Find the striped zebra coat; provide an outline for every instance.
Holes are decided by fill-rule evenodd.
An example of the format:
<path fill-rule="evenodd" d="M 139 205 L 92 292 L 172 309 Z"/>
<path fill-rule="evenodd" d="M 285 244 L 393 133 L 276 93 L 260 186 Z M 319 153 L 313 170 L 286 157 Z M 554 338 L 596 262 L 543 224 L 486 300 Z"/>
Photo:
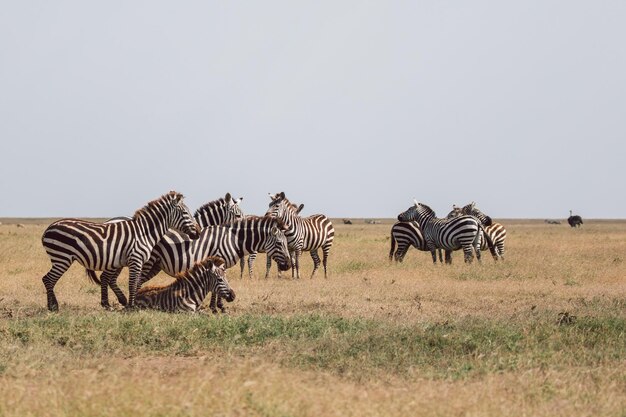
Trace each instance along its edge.
<path fill-rule="evenodd" d="M 504 259 L 504 247 L 506 236 L 506 230 L 502 224 L 493 222 L 491 218 L 483 213 L 476 207 L 474 202 L 460 208 L 453 205 L 453 210 L 448 214 L 447 218 L 457 217 L 463 215 L 470 215 L 475 217 L 484 225 L 484 233 L 488 235 L 492 242 L 496 253 L 492 253 L 496 261 Z M 486 250 L 488 247 L 487 240 L 481 236 L 481 250 Z"/>
<path fill-rule="evenodd" d="M 290 266 L 288 249 L 285 234 L 286 226 L 279 220 L 268 216 L 262 217 L 251 216 L 225 225 L 213 226 L 202 229 L 197 239 L 191 239 L 186 235 L 176 232 L 167 233 L 155 247 L 149 260 L 145 265 L 141 275 L 141 283 L 148 281 L 162 270 L 168 275 L 173 276 L 189 268 L 195 263 L 209 256 L 218 256 L 224 259 L 226 268 L 232 267 L 244 256 L 254 252 L 266 252 L 278 263 L 281 270 L 287 270 Z M 222 308 L 221 298 L 217 297 L 218 308 Z"/>
<path fill-rule="evenodd" d="M 184 203 L 182 194 L 173 191 L 151 202 L 136 212 L 132 219 L 107 224 L 103 224 L 73 219 L 64 219 L 53 223 L 43 232 L 42 243 L 52 263 L 52 268 L 42 279 L 47 292 L 48 310 L 58 311 L 58 302 L 54 293 L 54 286 L 75 260 L 88 269 L 98 271 L 109 270 L 116 270 L 122 267 L 128 267 L 130 272 L 129 283 L 129 305 L 133 307 L 140 274 L 145 262 L 149 259 L 154 247 L 170 228 L 175 229 L 193 236 L 197 235 L 199 228 Z"/>
<path fill-rule="evenodd" d="M 394 258 L 396 262 L 403 262 L 404 257 L 411 246 L 415 247 L 418 251 L 429 251 L 420 226 L 417 222 L 412 221 L 410 222 L 397 222 L 392 226 L 390 234 L 391 247 L 389 254 L 389 262 Z M 438 249 L 439 258 L 440 262 L 443 262 L 442 251 Z"/>
<path fill-rule="evenodd" d="M 478 260 L 480 260 L 480 230 L 483 230 L 483 226 L 475 217 L 465 215 L 449 219 L 442 219 L 436 218 L 434 211 L 426 205 L 415 201 L 415 205 L 397 216 L 399 221 L 417 221 L 421 226 L 427 246 L 431 252 L 434 264 L 436 261 L 436 249 L 439 248 L 449 251 L 463 249 L 466 263 L 471 263 L 475 252 Z M 487 236 L 488 245 L 493 254 L 493 244 Z"/>
<path fill-rule="evenodd" d="M 233 199 L 230 193 L 226 193 L 225 197 L 206 203 L 196 210 L 194 214 L 194 218 L 200 227 L 203 228 L 210 226 L 228 223 L 244 217 L 244 215 L 239 205 L 243 198 Z M 121 272 L 121 268 L 114 270 L 108 270 L 103 272 L 99 280 L 94 271 L 88 270 L 87 274 L 93 281 L 101 285 L 101 305 L 106 308 L 110 308 L 107 287 L 111 288 L 121 305 L 126 305 L 126 298 L 117 284 L 117 280 Z M 106 222 L 111 223 L 131 219 L 127 217 L 117 217 Z M 142 282 L 138 283 L 141 287 Z"/>
<path fill-rule="evenodd" d="M 314 267 L 311 276 L 312 279 L 321 263 L 318 251 L 321 247 L 323 258 L 324 274 L 327 278 L 327 262 L 330 250 L 332 246 L 334 238 L 334 228 L 331 221 L 324 214 L 317 214 L 304 218 L 300 217 L 298 214 L 303 207 L 292 203 L 285 197 L 285 193 L 281 192 L 273 196 L 270 195 L 271 201 L 266 215 L 274 217 L 283 221 L 288 229 L 286 233 L 290 252 L 293 252 L 292 262 L 293 266 L 292 275 L 300 279 L 299 270 L 299 259 L 303 251 L 309 251 L 314 263 Z M 266 277 L 269 272 L 269 261 L 268 264 L 268 270 Z"/>
<path fill-rule="evenodd" d="M 177 275 L 173 283 L 163 286 L 144 286 L 138 290 L 136 300 L 137 307 L 161 310 L 166 312 L 187 311 L 197 312 L 201 307 L 208 293 L 217 294 L 231 303 L 235 298 L 235 293 L 230 287 L 225 276 L 224 261 L 218 257 L 209 257 L 197 263 L 189 269 Z M 217 313 L 216 305 L 212 303 L 209 307 L 213 313 Z"/>

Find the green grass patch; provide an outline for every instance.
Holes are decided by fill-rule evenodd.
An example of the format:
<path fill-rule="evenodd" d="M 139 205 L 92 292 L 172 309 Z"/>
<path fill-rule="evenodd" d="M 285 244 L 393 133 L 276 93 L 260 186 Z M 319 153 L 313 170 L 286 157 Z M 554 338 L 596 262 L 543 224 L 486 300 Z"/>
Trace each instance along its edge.
<path fill-rule="evenodd" d="M 314 314 L 287 317 L 266 315 L 216 316 L 138 312 L 127 314 L 123 313 L 78 315 L 69 313 L 51 314 L 35 317 L 7 320 L 0 327 L 0 351 L 18 351 L 39 347 L 44 351 L 49 348 L 62 349 L 72 355 L 109 355 L 113 352 L 131 355 L 142 353 L 170 355 L 192 355 L 219 350 L 241 355 L 265 350 L 286 366 L 325 370 L 358 377 L 367 376 L 380 371 L 403 375 L 413 372 L 437 378 L 462 378 L 489 373 L 549 366 L 593 366 L 623 359 L 626 355 L 626 320 L 618 317 L 580 317 L 571 324 L 559 326 L 547 316 L 514 322 L 493 320 L 463 319 L 456 322 L 398 325 L 362 319 L 348 319 L 335 316 Z M 8 364 L 0 364 L 0 372 L 5 372 Z"/>

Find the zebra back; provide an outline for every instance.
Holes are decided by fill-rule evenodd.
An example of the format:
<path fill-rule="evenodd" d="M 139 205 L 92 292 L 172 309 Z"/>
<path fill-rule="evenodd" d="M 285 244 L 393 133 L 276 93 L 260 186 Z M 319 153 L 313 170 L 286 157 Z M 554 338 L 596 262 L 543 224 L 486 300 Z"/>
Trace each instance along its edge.
<path fill-rule="evenodd" d="M 194 214 L 194 217 L 200 226 L 204 228 L 205 227 L 229 223 L 244 217 L 244 214 L 239 204 L 243 198 L 233 199 L 230 193 L 227 193 L 224 198 L 221 198 L 207 203 L 198 208 Z"/>

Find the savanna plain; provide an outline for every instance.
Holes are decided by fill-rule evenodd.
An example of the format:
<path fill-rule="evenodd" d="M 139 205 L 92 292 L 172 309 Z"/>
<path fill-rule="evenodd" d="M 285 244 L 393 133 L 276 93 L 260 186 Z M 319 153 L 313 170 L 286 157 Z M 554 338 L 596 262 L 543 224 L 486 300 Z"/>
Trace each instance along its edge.
<path fill-rule="evenodd" d="M 100 291 L 75 263 L 55 287 L 61 311 L 48 313 L 42 278 L 51 265 L 41 245 L 41 234 L 52 219 L 0 219 L 0 376 L 0 416 L 425 416 L 626 416 L 626 221 L 586 221 L 581 229 L 529 220 L 497 220 L 508 229 L 505 260 L 497 263 L 485 252 L 481 263 L 464 264 L 458 251 L 451 266 L 433 265 L 429 254 L 411 249 L 401 265 L 388 262 L 390 220 L 371 225 L 355 218 L 351 226 L 335 220 L 336 236 L 330 259 L 330 275 L 309 278 L 313 263 L 306 252 L 301 261 L 302 279 L 292 279 L 289 271 L 277 279 L 275 268 L 268 279 L 264 279 L 264 255 L 257 260 L 253 279 L 239 277 L 239 267 L 228 269 L 229 282 L 238 295 L 225 314 L 171 314 L 148 311 L 104 311 L 99 306 Z M 127 293 L 127 272 L 119 281 Z M 162 274 L 155 278 L 159 283 L 171 280 Z"/>

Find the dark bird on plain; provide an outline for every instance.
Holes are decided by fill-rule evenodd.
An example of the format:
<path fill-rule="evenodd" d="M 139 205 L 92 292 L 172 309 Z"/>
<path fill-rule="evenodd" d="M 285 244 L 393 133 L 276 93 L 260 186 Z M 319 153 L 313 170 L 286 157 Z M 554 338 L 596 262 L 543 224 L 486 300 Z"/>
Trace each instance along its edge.
<path fill-rule="evenodd" d="M 573 227 L 580 227 L 583 223 L 583 222 L 582 218 L 578 215 L 574 215 L 572 214 L 572 210 L 570 210 L 570 215 L 568 219 L 567 220 L 570 226 Z"/>

